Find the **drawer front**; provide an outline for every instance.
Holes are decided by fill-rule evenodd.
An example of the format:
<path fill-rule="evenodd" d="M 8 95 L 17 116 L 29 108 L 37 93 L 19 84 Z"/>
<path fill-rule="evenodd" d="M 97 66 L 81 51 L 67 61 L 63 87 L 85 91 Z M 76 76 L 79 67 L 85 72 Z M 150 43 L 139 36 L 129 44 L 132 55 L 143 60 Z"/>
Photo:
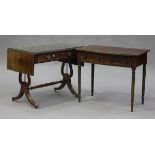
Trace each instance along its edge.
<path fill-rule="evenodd" d="M 80 53 L 80 56 L 79 57 L 81 62 L 84 62 L 98 64 L 108 65 L 117 66 L 123 66 L 127 67 L 131 66 L 131 62 L 130 58 L 126 56 L 110 55 L 95 54 L 93 53 L 94 54 L 86 53 Z"/>
<path fill-rule="evenodd" d="M 66 60 L 72 57 L 72 53 L 70 52 L 58 52 L 54 53 L 42 54 L 35 56 L 35 63 L 40 63 L 54 61 L 61 61 Z"/>

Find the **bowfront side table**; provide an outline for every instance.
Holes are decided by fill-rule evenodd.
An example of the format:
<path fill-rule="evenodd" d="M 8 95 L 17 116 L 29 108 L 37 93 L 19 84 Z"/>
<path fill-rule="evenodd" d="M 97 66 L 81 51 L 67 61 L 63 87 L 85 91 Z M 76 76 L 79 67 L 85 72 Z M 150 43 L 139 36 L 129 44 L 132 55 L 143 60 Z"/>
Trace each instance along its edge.
<path fill-rule="evenodd" d="M 94 64 L 108 65 L 112 66 L 127 67 L 132 69 L 132 74 L 131 93 L 131 112 L 133 112 L 134 104 L 135 81 L 135 72 L 137 67 L 141 65 L 143 65 L 143 69 L 142 88 L 142 104 L 144 104 L 145 85 L 146 71 L 147 57 L 147 53 L 151 50 L 145 49 L 138 49 L 126 48 L 116 47 L 106 46 L 94 45 L 90 45 L 88 46 L 77 48 L 76 49 L 78 52 L 78 87 L 79 103 L 81 100 L 81 62 L 91 63 L 91 94 L 93 97 L 94 89 Z"/>
<path fill-rule="evenodd" d="M 47 44 L 45 45 L 39 45 L 28 47 L 26 47 L 8 48 L 7 57 L 7 68 L 10 70 L 15 71 L 19 73 L 19 82 L 21 86 L 20 91 L 17 97 L 13 97 L 12 100 L 15 101 L 19 99 L 25 94 L 25 95 L 29 102 L 34 108 L 38 108 L 38 106 L 31 97 L 30 90 L 38 88 L 40 88 L 53 85 L 61 83 L 60 84 L 59 88 L 55 88 L 54 87 L 55 91 L 64 88 L 65 85 L 67 85 L 72 94 L 78 97 L 78 95 L 75 91 L 72 86 L 71 79 L 73 75 L 73 73 L 72 64 L 73 64 L 77 65 L 78 61 L 77 60 L 77 52 L 75 51 L 75 47 L 71 45 L 61 44 Z M 52 62 L 50 61 L 58 61 L 62 62 L 61 73 L 63 77 L 63 79 L 59 81 L 42 84 L 35 86 L 31 86 L 31 78 L 34 74 L 34 70 L 35 64 L 48 62 Z M 70 74 L 64 72 L 65 63 L 69 63 Z M 23 79 L 23 75 L 24 73 L 24 77 Z"/>

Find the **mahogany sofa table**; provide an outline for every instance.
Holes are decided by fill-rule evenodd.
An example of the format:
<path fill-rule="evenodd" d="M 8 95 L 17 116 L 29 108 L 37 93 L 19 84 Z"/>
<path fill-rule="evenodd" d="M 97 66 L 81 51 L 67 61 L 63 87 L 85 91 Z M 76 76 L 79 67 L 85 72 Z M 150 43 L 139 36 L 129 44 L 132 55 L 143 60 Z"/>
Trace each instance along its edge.
<path fill-rule="evenodd" d="M 132 74 L 131 93 L 131 112 L 133 112 L 134 104 L 135 81 L 135 72 L 137 67 L 141 65 L 143 65 L 143 69 L 142 88 L 142 104 L 144 104 L 145 85 L 146 71 L 147 57 L 147 53 L 151 50 L 145 49 L 138 49 L 126 48 L 116 47 L 106 46 L 94 45 L 91 45 L 82 47 L 76 49 L 78 52 L 78 87 L 79 103 L 81 100 L 81 62 L 91 63 L 92 64 L 91 71 L 91 94 L 93 97 L 94 89 L 94 64 L 109 65 L 111 66 L 128 67 L 132 69 Z"/>
<path fill-rule="evenodd" d="M 12 48 L 8 48 L 7 63 L 7 68 L 10 70 L 15 71 L 19 73 L 19 82 L 21 86 L 20 91 L 17 97 L 13 97 L 12 100 L 15 101 L 19 99 L 25 94 L 25 95 L 29 102 L 34 108 L 38 108 L 39 107 L 34 101 L 31 96 L 30 91 L 30 90 L 38 88 L 40 88 L 57 84 L 62 84 L 57 88 L 53 88 L 56 90 L 54 91 L 64 88 L 65 85 L 67 85 L 72 94 L 78 97 L 78 95 L 75 91 L 72 86 L 71 79 L 73 75 L 72 63 L 73 64 L 77 65 L 77 51 L 76 53 L 75 48 L 73 45 L 63 44 L 46 44 L 44 45 L 38 45 L 27 47 L 28 46 L 22 47 Z M 31 78 L 34 74 L 34 70 L 35 64 L 48 62 L 52 62 L 50 61 L 58 61 L 62 62 L 61 73 L 63 77 L 63 79 L 59 81 L 42 84 L 35 86 L 30 86 L 31 84 Z M 65 71 L 64 72 L 65 63 L 69 63 L 70 74 L 68 73 L 64 73 Z M 24 80 L 23 77 L 23 73 L 24 75 Z"/>

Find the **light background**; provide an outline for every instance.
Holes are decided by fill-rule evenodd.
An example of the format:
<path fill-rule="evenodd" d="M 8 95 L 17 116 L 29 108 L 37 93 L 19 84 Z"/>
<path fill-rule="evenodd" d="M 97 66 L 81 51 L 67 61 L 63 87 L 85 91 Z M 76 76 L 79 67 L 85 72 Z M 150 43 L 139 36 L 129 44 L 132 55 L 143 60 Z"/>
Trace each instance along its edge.
<path fill-rule="evenodd" d="M 21 36 L 4 36 L 0 35 L 0 45 L 1 77 L 0 108 L 0 118 L 71 118 L 155 118 L 155 99 L 154 95 L 155 89 L 155 81 L 154 77 L 155 73 L 154 69 L 155 61 L 154 63 L 155 51 L 155 36 L 122 36 L 94 35 L 80 36 L 75 35 L 57 36 L 52 35 L 46 36 Z M 31 91 L 34 99 L 40 106 L 40 110 L 36 110 L 31 107 L 25 97 L 17 102 L 12 102 L 11 97 L 17 95 L 19 91 L 18 76 L 17 72 L 8 71 L 6 68 L 6 64 L 7 48 L 16 46 L 27 45 L 51 43 L 57 43 L 55 42 L 71 43 L 79 45 L 84 45 L 95 44 L 116 46 L 125 47 L 150 49 L 151 51 L 148 55 L 147 75 L 146 84 L 146 89 L 145 104 L 141 106 L 141 95 L 142 73 L 142 67 L 137 68 L 136 73 L 135 109 L 133 114 L 130 111 L 130 97 L 131 75 L 131 69 L 129 68 L 112 67 L 100 65 L 96 65 L 95 72 L 95 93 L 94 97 L 90 97 L 90 64 L 86 64 L 82 69 L 82 102 L 79 104 L 77 98 L 70 94 L 67 88 L 57 92 L 53 90 L 54 86 Z M 48 63 L 36 65 L 35 70 L 35 75 L 32 79 L 32 85 L 61 79 L 60 70 L 61 65 L 60 62 L 52 62 Z M 72 79 L 73 86 L 77 91 L 77 66 L 74 66 L 74 76 Z"/>
<path fill-rule="evenodd" d="M 110 155 L 116 154 L 121 155 L 127 154 L 126 155 L 136 154 L 147 155 L 145 154 L 153 155 L 155 154 L 154 145 L 155 133 L 154 135 L 155 125 L 154 119 L 141 119 L 135 120 L 119 119 L 94 119 L 96 120 L 90 119 L 58 119 L 38 120 L 34 119 L 29 120 L 17 119 L 19 120 L 12 119 L 10 120 L 0 119 L 0 154 L 7 155 L 14 154 L 19 155 L 36 154 L 40 155 L 44 154 L 51 155 L 51 154 L 58 155 L 66 154 L 71 155 L 87 154 L 92 155 L 96 154 L 101 155 L 105 154 Z M 9 1 L 11 0 L 1 0 L 0 19 L 0 34 L 9 35 L 50 35 L 79 35 L 111 35 L 155 35 L 155 23 L 154 19 L 155 9 L 154 10 L 155 0 L 116 0 L 93 0 L 89 1 L 77 0 L 79 1 L 67 0 L 63 1 L 55 0 L 34 1 L 30 0 L 23 1 L 19 0 Z M 17 74 L 12 72 L 7 75 L 11 77 L 13 82 L 9 79 L 5 81 L 10 81 L 9 85 L 11 90 L 12 83 L 14 82 L 14 86 L 11 91 L 3 92 L 2 95 L 6 94 L 10 97 L 17 89 Z M 153 79 L 154 75 L 152 70 L 150 70 L 150 79 L 146 79 L 151 83 L 147 87 L 147 93 L 152 96 L 154 96 L 154 81 Z M 8 98 L 7 105 L 6 104 L 8 114 L 12 115 L 13 108 L 9 109 L 10 105 L 10 98 Z M 18 109 L 20 105 L 17 106 L 18 111 L 13 103 L 12 106 L 14 109 L 14 114 L 19 113 L 19 110 L 25 114 L 26 109 L 22 110 Z M 153 115 L 154 111 L 154 106 L 151 106 L 145 116 Z M 106 89 L 102 87 L 100 90 L 98 86 L 96 86 L 101 93 L 109 88 L 109 80 L 103 84 L 107 84 Z M 38 77 L 39 82 L 41 82 L 41 71 L 38 69 L 39 76 Z M 53 108 L 53 104 L 49 110 L 50 116 Z M 135 117 L 136 112 L 130 115 L 130 118 Z M 0 80 L 6 78 L 6 76 L 0 76 Z M 1 71 L 7 70 L 4 67 L 0 68 Z M 151 47 L 153 47 L 154 43 L 155 42 L 151 41 Z M 125 74 L 124 70 L 120 77 L 124 76 Z M 5 109 L 1 107 L 3 110 L 0 111 L 2 114 Z M 36 98 L 38 98 L 38 92 L 36 92 Z M 128 75 L 124 78 L 129 78 L 128 83 L 130 79 Z M 2 87 L 6 90 L 4 83 Z M 32 116 L 31 111 L 28 115 Z M 47 93 L 44 90 L 40 92 Z M 66 92 L 64 89 L 65 96 L 66 98 Z M 45 68 L 41 70 L 45 72 Z M 33 82 L 37 82 L 36 78 Z M 155 105 L 153 101 L 151 105 Z M 144 116 L 144 112 L 140 113 Z M 85 87 L 88 91 L 88 86 Z M 52 80 L 54 77 L 52 73 Z M 110 89 L 113 91 L 114 87 Z M 25 101 L 21 106 L 27 102 Z M 117 104 L 115 107 L 119 108 Z M 104 68 L 102 66 L 100 70 Z M 109 67 L 107 72 L 109 73 Z M 128 94 L 130 92 L 126 90 Z"/>

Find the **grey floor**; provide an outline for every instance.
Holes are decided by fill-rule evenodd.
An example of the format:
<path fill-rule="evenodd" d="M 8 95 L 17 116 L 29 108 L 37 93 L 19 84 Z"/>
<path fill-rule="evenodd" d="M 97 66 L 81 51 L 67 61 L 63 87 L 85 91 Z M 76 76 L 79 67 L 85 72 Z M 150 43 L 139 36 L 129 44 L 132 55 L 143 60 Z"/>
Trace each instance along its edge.
<path fill-rule="evenodd" d="M 151 70 L 147 72 L 149 74 L 146 82 L 147 84 L 146 91 L 145 104 L 141 106 L 141 67 L 137 68 L 137 73 L 135 101 L 135 110 L 132 114 L 130 111 L 130 93 L 131 71 L 130 69 L 121 68 L 96 65 L 95 84 L 95 93 L 93 97 L 90 96 L 90 65 L 86 64 L 82 71 L 82 102 L 78 104 L 78 100 L 69 92 L 67 88 L 57 92 L 53 90 L 54 86 L 38 89 L 31 91 L 34 99 L 40 106 L 40 109 L 37 110 L 32 108 L 28 103 L 25 97 L 17 102 L 12 102 L 11 99 L 12 96 L 16 96 L 19 90 L 19 85 L 17 81 L 17 73 L 5 70 L 5 66 L 2 67 L 3 73 L 1 77 L 1 87 L 0 118 L 155 118 L 155 98 L 154 94 L 155 90 L 155 85 L 152 84 L 154 79 L 150 77 L 152 77 L 153 72 Z M 61 76 L 59 72 L 60 68 L 60 63 L 55 62 L 53 63 L 48 63 L 43 65 L 37 65 L 36 70 L 36 76 L 32 78 L 32 83 L 33 85 L 42 83 L 61 79 Z M 77 90 L 77 66 L 74 66 L 74 76 L 72 80 L 74 88 Z"/>
<path fill-rule="evenodd" d="M 78 99 L 73 96 L 66 88 L 60 91 L 56 92 L 53 90 L 54 86 L 38 89 L 31 91 L 34 100 L 40 105 L 40 109 L 37 110 L 32 108 L 28 103 L 25 97 L 17 102 L 12 102 L 10 97 L 16 96 L 19 91 L 18 76 L 16 72 L 8 71 L 6 68 L 6 48 L 16 45 L 22 45 L 34 43 L 41 43 L 53 41 L 53 36 L 0 36 L 1 63 L 0 70 L 0 118 L 71 118 L 122 118 L 120 119 L 129 118 L 155 118 L 155 75 L 154 64 L 155 48 L 154 44 L 155 38 L 154 36 L 88 36 L 55 36 L 55 40 L 65 41 L 67 37 L 69 42 L 76 42 L 79 44 L 100 44 L 118 46 L 150 48 L 151 50 L 148 59 L 147 71 L 146 88 L 145 104 L 141 106 L 141 95 L 142 73 L 142 67 L 137 68 L 136 73 L 135 109 L 133 113 L 130 112 L 130 98 L 131 76 L 131 69 L 98 65 L 95 66 L 95 93 L 93 97 L 90 96 L 90 64 L 86 64 L 82 69 L 82 102 L 78 104 Z M 57 62 L 52 62 L 50 63 L 40 64 L 35 66 L 35 77 L 32 77 L 32 85 L 58 80 L 62 79 L 60 72 L 61 63 Z M 71 80 L 76 91 L 77 89 L 77 66 L 74 66 L 74 76 Z"/>

